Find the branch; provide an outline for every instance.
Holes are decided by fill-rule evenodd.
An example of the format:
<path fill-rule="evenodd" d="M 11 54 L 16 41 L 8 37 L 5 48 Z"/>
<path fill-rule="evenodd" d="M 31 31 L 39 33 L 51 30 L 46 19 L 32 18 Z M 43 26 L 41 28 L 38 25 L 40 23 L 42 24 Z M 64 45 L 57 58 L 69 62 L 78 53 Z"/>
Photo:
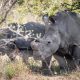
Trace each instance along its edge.
<path fill-rule="evenodd" d="M 6 19 L 8 14 L 14 5 L 16 4 L 17 0 L 15 0 L 9 8 L 5 13 L 4 17 L 3 18 L 0 22 L 1 25 Z M 6 6 L 6 3 L 5 4 Z"/>

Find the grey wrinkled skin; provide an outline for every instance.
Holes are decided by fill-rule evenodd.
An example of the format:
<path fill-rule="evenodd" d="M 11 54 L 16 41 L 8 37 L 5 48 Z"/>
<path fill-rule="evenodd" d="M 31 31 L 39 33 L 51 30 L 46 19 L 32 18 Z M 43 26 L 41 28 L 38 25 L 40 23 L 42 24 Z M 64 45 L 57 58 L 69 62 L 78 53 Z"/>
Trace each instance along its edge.
<path fill-rule="evenodd" d="M 35 22 L 29 22 L 25 24 L 21 24 L 13 23 L 8 24 L 8 27 L 6 28 L 0 29 L 0 39 L 8 39 L 20 37 L 25 36 L 34 37 L 35 38 L 39 38 L 43 36 L 45 32 L 45 26 L 42 24 Z M 22 35 L 23 36 L 21 36 L 21 35 Z"/>
<path fill-rule="evenodd" d="M 33 51 L 30 45 L 31 41 L 35 40 L 33 38 L 29 38 L 26 40 L 22 38 L 16 38 L 18 39 L 14 40 L 13 44 L 15 44 L 19 51 L 19 55 L 22 57 L 23 61 L 27 64 L 28 60 L 28 56 L 29 57 L 33 56 Z"/>
<path fill-rule="evenodd" d="M 30 36 L 35 38 L 39 38 L 43 37 L 43 36 L 45 32 L 45 26 L 42 24 L 35 22 L 29 22 L 27 23 L 20 26 L 22 27 L 18 28 L 22 31 L 20 33 L 24 35 L 24 36 L 29 34 L 30 33 L 29 37 Z"/>
<path fill-rule="evenodd" d="M 74 46 L 72 46 L 69 48 L 71 52 L 75 62 L 76 66 L 80 68 L 80 46 L 72 45 Z"/>
<path fill-rule="evenodd" d="M 45 58 L 46 58 L 52 55 L 53 52 L 55 53 L 59 47 L 60 44 L 60 38 L 58 33 L 54 31 L 54 34 L 51 34 L 51 32 L 50 32 L 50 36 L 47 36 L 47 35 L 43 37 L 42 39 L 39 40 L 39 42 L 34 41 L 31 43 L 31 46 L 33 50 L 33 55 L 34 55 L 34 57 L 38 58 L 39 59 L 40 58 L 40 60 L 45 60 Z M 53 43 L 53 42 L 55 42 Z M 58 36 L 58 37 L 57 36 Z M 39 43 L 40 42 L 40 43 Z M 35 45 L 35 46 L 34 45 Z"/>
<path fill-rule="evenodd" d="M 60 47 L 66 49 L 70 49 L 69 46 L 72 46 L 71 48 L 73 50 L 71 51 L 70 51 L 66 54 L 72 55 L 70 56 L 74 58 L 73 59 L 71 58 L 66 57 L 67 62 L 70 68 L 74 67 L 73 68 L 73 70 L 75 66 L 79 66 L 80 53 L 79 53 L 80 39 L 80 17 L 78 15 L 80 14 L 75 14 L 77 13 L 66 11 L 68 12 L 57 13 L 56 17 L 54 17 L 54 18 L 56 22 L 56 24 L 60 25 L 58 27 L 61 37 L 62 40 L 61 41 Z M 75 46 L 76 46 L 74 49 L 73 46 Z M 64 21 L 63 19 L 64 17 Z"/>
<path fill-rule="evenodd" d="M 60 41 L 61 39 L 60 39 L 60 35 L 59 35 L 58 28 L 55 27 L 53 27 L 53 25 L 56 26 L 56 25 L 53 24 L 52 22 L 49 21 L 49 19 L 47 19 L 47 18 L 49 18 L 49 17 L 46 17 L 47 20 L 45 20 L 45 25 L 46 25 L 46 28 L 45 28 L 45 35 L 41 39 L 38 39 L 38 40 L 34 41 L 31 43 L 31 46 L 33 50 L 33 55 L 37 56 L 38 57 L 38 59 L 45 60 L 45 58 L 46 58 L 52 55 L 52 53 L 55 53 L 58 50 L 61 41 Z M 44 17 L 45 18 L 45 17 Z"/>
<path fill-rule="evenodd" d="M 44 59 L 48 57 L 52 54 L 55 54 L 56 51 L 58 51 L 59 47 L 66 50 L 67 49 L 69 49 L 69 46 L 72 45 L 72 46 L 74 45 L 79 46 L 80 44 L 80 17 L 76 13 L 68 11 L 60 11 L 62 12 L 58 12 L 55 16 L 47 17 L 47 20 L 44 20 L 46 27 L 45 31 L 46 30 L 44 37 L 43 35 L 43 38 L 42 38 L 37 41 L 37 40 L 32 42 L 31 44 L 33 51 L 34 56 L 35 54 L 39 57 L 41 58 L 39 59 L 43 59 L 46 60 Z M 69 64 L 71 63 L 71 65 L 75 63 L 72 63 L 73 61 L 73 59 L 69 59 L 69 57 L 70 55 L 73 56 L 72 53 L 68 53 L 70 52 L 66 53 L 69 55 L 67 58 L 66 56 L 66 60 L 70 63 Z M 54 37 L 56 34 L 56 38 Z M 57 32 L 57 34 L 54 33 Z M 77 54 L 75 53 L 74 53 L 75 55 Z M 49 41 L 49 45 L 48 43 Z M 68 57 L 68 61 L 67 59 Z"/>

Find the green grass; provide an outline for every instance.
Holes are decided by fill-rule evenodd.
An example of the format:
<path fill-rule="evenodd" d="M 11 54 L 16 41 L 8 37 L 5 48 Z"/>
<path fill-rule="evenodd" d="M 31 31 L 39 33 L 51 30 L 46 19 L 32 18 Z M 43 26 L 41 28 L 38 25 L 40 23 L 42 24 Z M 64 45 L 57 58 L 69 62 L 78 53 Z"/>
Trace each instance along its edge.
<path fill-rule="evenodd" d="M 10 79 L 14 77 L 16 73 L 16 71 L 14 67 L 10 65 L 9 64 L 6 68 L 5 73 L 7 79 Z"/>

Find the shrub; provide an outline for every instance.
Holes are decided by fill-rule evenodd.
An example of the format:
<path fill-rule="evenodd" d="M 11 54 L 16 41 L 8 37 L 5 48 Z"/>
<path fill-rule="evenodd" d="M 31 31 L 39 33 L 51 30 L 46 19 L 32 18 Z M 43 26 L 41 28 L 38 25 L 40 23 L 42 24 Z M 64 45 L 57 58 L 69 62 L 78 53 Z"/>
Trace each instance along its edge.
<path fill-rule="evenodd" d="M 13 66 L 9 65 L 6 67 L 5 74 L 7 79 L 10 79 L 14 77 L 16 73 L 15 68 Z"/>

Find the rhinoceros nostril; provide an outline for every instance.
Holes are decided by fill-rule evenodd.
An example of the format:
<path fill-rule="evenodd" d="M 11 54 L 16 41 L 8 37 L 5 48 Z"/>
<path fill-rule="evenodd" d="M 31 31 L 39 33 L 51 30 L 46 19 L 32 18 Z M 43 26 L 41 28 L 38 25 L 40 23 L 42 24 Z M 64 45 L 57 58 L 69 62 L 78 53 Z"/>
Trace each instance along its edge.
<path fill-rule="evenodd" d="M 52 42 L 48 41 L 48 45 L 49 44 Z"/>

